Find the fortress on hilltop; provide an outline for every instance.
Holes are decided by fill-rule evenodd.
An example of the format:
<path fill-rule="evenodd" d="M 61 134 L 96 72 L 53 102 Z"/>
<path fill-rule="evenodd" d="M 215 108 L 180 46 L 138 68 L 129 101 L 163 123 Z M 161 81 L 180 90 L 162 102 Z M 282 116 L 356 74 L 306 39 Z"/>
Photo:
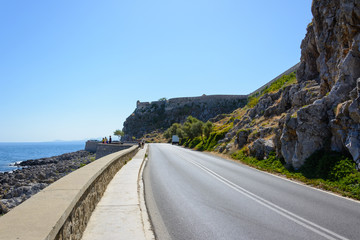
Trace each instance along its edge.
<path fill-rule="evenodd" d="M 189 97 L 173 98 L 166 100 L 161 101 L 143 102 L 137 101 L 136 109 L 138 110 L 142 110 L 149 107 L 150 106 L 157 105 L 161 105 L 165 104 L 165 109 L 166 111 L 186 105 L 190 103 L 193 104 L 215 104 L 221 102 L 232 100 L 246 100 L 248 96 L 249 95 L 207 95 L 203 95 L 198 97 Z"/>
<path fill-rule="evenodd" d="M 300 66 L 300 62 L 299 62 L 276 77 L 259 88 L 249 94 L 245 95 L 207 95 L 203 94 L 202 96 L 194 97 L 186 97 L 172 98 L 167 100 L 159 101 L 146 102 L 142 102 L 138 100 L 136 106 L 136 110 L 141 110 L 146 108 L 152 105 L 161 105 L 165 103 L 165 110 L 167 110 L 191 103 L 216 103 L 220 101 L 235 100 L 246 100 L 250 96 L 256 93 L 261 91 L 283 76 L 291 73 L 297 70 Z"/>
<path fill-rule="evenodd" d="M 145 102 L 137 101 L 135 111 L 125 120 L 123 131 L 126 133 L 124 139 L 130 140 L 133 137 L 139 138 L 153 131 L 158 130 L 162 131 L 168 128 L 174 123 L 183 123 L 189 115 L 197 118 L 202 121 L 207 121 L 221 114 L 228 114 L 246 105 L 249 96 L 261 91 L 283 76 L 297 70 L 300 64 L 296 64 L 255 91 L 250 94 L 244 95 L 204 95 L 196 97 L 184 97 L 167 99 L 149 102 Z"/>

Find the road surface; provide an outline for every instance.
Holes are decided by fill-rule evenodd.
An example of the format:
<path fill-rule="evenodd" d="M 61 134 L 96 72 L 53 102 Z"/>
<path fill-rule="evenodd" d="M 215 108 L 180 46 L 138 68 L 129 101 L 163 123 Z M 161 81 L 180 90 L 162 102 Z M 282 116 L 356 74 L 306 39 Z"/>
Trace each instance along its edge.
<path fill-rule="evenodd" d="M 227 160 L 204 153 L 198 152 L 167 144 L 150 144 L 149 160 L 144 171 L 144 180 L 146 201 L 157 239 L 257 239 L 287 239 L 360 239 L 360 203 L 307 187 L 248 167 L 233 161 Z"/>

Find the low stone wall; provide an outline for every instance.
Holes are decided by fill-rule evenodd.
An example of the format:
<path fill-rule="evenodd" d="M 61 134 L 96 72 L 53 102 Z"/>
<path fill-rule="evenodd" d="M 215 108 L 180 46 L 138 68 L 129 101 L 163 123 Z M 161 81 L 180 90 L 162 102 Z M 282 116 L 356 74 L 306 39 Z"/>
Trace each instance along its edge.
<path fill-rule="evenodd" d="M 138 143 L 127 143 L 119 144 L 121 143 L 103 144 L 102 142 L 96 141 L 87 141 L 85 147 L 85 151 L 91 152 L 92 153 L 96 153 L 96 159 L 102 158 L 103 157 L 109 154 L 123 150 L 131 147 Z"/>
<path fill-rule="evenodd" d="M 130 148 L 131 147 L 135 145 L 133 144 L 103 144 L 101 143 L 97 145 L 96 154 L 96 159 L 100 158 L 115 152 Z"/>
<path fill-rule="evenodd" d="M 101 198 L 108 184 L 121 167 L 137 153 L 137 145 L 128 149 L 108 155 L 96 161 L 81 168 L 62 178 L 21 204 L 5 215 L 0 218 L 0 239 L 15 240 L 39 240 L 43 239 L 50 240 L 62 240 L 67 239 L 80 240 L 93 210 Z"/>
<path fill-rule="evenodd" d="M 102 143 L 98 141 L 87 141 L 85 145 L 85 151 L 91 152 L 92 153 L 96 153 L 96 151 L 98 144 Z"/>

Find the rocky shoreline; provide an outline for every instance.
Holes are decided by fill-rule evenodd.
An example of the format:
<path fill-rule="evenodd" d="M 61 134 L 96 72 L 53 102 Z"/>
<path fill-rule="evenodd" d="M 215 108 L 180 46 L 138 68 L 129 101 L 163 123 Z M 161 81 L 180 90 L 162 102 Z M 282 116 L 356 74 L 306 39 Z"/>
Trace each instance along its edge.
<path fill-rule="evenodd" d="M 0 173 L 0 215 L 6 213 L 11 209 L 23 202 L 30 197 L 62 177 L 83 166 L 95 160 L 95 154 L 83 150 L 74 152 L 62 154 L 62 155 L 45 158 L 24 161 L 15 165 L 22 168 L 9 172 Z"/>

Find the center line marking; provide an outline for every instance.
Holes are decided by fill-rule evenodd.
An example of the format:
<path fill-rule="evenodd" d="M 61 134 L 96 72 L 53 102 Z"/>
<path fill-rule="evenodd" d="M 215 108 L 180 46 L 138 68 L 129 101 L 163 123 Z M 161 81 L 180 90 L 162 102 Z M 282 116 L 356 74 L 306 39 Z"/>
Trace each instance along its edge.
<path fill-rule="evenodd" d="M 253 200 L 267 208 L 300 225 L 330 240 L 334 240 L 339 239 L 344 240 L 348 240 L 348 239 L 330 230 L 320 226 L 291 212 L 275 204 L 270 202 L 263 198 L 245 189 L 230 181 L 201 164 L 191 160 L 189 160 L 181 154 L 179 154 L 183 159 L 199 168 L 216 179 L 221 182 L 238 192 Z"/>

